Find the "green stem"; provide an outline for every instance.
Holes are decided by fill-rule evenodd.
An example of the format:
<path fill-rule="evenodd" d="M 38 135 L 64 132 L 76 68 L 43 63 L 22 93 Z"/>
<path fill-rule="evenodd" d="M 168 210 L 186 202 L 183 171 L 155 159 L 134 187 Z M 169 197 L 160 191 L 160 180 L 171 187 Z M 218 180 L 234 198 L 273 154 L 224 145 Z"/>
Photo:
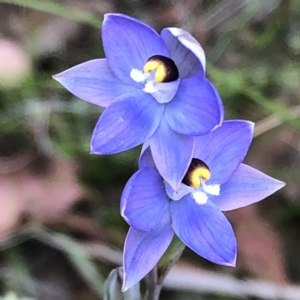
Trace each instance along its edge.
<path fill-rule="evenodd" d="M 0 3 L 4 3 L 21 6 L 28 8 L 33 9 L 61 17 L 78 22 L 90 25 L 97 28 L 101 28 L 102 18 L 97 17 L 87 12 L 81 11 L 81 10 L 66 6 L 56 3 L 43 0 L 0 0 Z"/>
<path fill-rule="evenodd" d="M 155 267 L 147 276 L 146 281 L 147 279 L 147 290 L 148 292 L 146 300 L 159 300 L 160 292 L 161 292 L 162 284 L 159 284 L 157 283 L 158 279 L 157 272 L 157 268 Z"/>

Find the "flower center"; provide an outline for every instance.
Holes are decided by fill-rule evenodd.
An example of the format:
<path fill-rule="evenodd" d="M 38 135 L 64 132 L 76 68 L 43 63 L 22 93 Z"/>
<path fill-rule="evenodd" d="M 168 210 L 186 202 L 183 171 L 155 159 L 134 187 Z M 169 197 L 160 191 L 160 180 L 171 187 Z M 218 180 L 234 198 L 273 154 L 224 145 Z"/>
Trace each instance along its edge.
<path fill-rule="evenodd" d="M 185 175 L 182 181 L 185 184 L 194 188 L 199 188 L 202 180 L 204 181 L 210 179 L 211 174 L 209 168 L 202 160 L 195 158 L 193 158 L 191 163 L 186 174 Z"/>
<path fill-rule="evenodd" d="M 210 179 L 211 173 L 209 168 L 201 159 L 193 158 L 188 170 L 183 179 L 178 190 L 176 191 L 171 187 L 172 186 L 165 181 L 165 186 L 166 192 L 170 199 L 177 201 L 182 199 L 186 195 L 190 194 L 197 204 L 201 205 L 206 204 L 208 200 L 210 195 L 216 196 L 220 196 L 220 185 L 216 184 L 210 185 L 205 182 Z"/>
<path fill-rule="evenodd" d="M 143 83 L 144 87 L 143 89 L 146 93 L 150 93 L 159 103 L 167 103 L 171 101 L 175 95 L 177 91 L 180 82 L 178 69 L 173 60 L 167 57 L 159 55 L 154 56 L 150 57 L 144 66 L 144 70 L 132 69 L 130 73 L 131 78 L 135 81 L 139 83 Z"/>
<path fill-rule="evenodd" d="M 212 195 L 216 196 L 220 195 L 220 185 L 217 184 L 213 185 L 206 185 L 206 181 L 210 179 L 211 173 L 209 168 L 201 159 L 193 158 L 188 170 L 182 181 L 185 184 L 195 189 L 195 190 L 191 192 L 192 196 L 198 204 L 203 204 L 207 203 L 209 196 L 207 195 Z"/>
<path fill-rule="evenodd" d="M 177 67 L 172 59 L 169 58 L 164 56 L 159 55 L 155 55 L 155 56 L 150 57 L 144 67 L 144 73 L 150 75 L 154 70 L 154 78 L 156 82 L 171 82 L 176 81 L 179 77 L 179 73 Z"/>

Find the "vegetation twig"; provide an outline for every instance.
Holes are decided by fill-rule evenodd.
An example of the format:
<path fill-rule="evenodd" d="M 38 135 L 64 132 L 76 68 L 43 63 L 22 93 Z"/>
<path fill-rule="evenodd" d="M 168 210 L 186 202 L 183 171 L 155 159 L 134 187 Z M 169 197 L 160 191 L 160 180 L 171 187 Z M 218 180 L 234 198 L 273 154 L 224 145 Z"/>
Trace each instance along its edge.
<path fill-rule="evenodd" d="M 285 286 L 270 282 L 255 280 L 240 280 L 226 274 L 219 274 L 211 272 L 208 272 L 188 266 L 175 265 L 166 278 L 164 284 L 164 288 L 173 290 L 194 292 L 195 293 L 220 295 L 224 297 L 228 296 L 235 297 L 254 297 L 259 299 L 278 300 L 276 299 L 287 300 L 300 300 L 300 286 L 285 285 Z"/>
<path fill-rule="evenodd" d="M 217 295 L 236 297 L 256 297 L 260 299 L 277 300 L 277 299 L 288 300 L 300 300 L 300 287 L 291 285 L 282 286 L 273 282 L 269 282 L 257 280 L 243 280 L 237 279 L 230 275 L 226 274 L 204 271 L 198 268 L 195 268 L 189 265 L 179 265 L 174 266 L 170 271 L 164 282 L 162 287 L 168 289 L 180 291 L 191 291 L 197 293 L 204 294 L 209 293 Z M 122 255 L 121 251 L 116 251 L 106 246 L 99 243 L 78 243 L 74 241 L 72 242 L 80 247 L 90 255 L 98 259 L 107 261 L 116 265 L 122 265 Z M 57 236 L 43 230 L 36 236 L 40 240 L 62 251 L 69 251 L 70 246 L 66 247 Z M 153 298 L 147 298 L 152 300 Z"/>
<path fill-rule="evenodd" d="M 274 128 L 279 126 L 284 123 L 284 120 L 277 115 L 272 115 L 256 123 L 254 135 L 254 137 L 260 136 L 262 134 Z M 288 110 L 287 112 L 292 116 L 295 118 L 299 118 L 300 116 L 300 104 L 289 109 Z"/>

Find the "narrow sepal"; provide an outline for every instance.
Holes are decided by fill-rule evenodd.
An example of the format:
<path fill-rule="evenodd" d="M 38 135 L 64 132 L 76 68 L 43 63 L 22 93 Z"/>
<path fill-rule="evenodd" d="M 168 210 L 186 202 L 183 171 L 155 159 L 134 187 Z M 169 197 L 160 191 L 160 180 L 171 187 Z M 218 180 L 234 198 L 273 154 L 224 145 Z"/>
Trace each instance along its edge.
<path fill-rule="evenodd" d="M 158 127 L 164 107 L 155 101 L 152 96 L 141 91 L 120 98 L 117 102 L 112 103 L 102 114 L 94 130 L 91 142 L 91 153 L 98 154 L 111 154 L 121 152 L 132 148 L 141 144 L 151 136 Z"/>
<path fill-rule="evenodd" d="M 151 56 L 158 55 L 168 56 L 169 54 L 165 45 L 157 32 L 147 25 L 140 21 L 125 15 L 112 13 L 113 14 L 106 14 L 104 20 L 102 28 L 102 33 L 103 45 L 108 62 L 112 70 L 117 77 L 124 82 L 138 86 L 141 86 L 131 78 L 130 75 L 132 69 L 143 70 L 144 65 Z"/>
<path fill-rule="evenodd" d="M 226 183 L 221 186 L 221 192 L 220 196 L 215 196 L 210 199 L 223 211 L 227 211 L 243 207 L 257 202 L 269 196 L 285 186 L 284 182 L 277 180 L 245 164 L 241 164 Z"/>
<path fill-rule="evenodd" d="M 162 30 L 161 35 L 168 48 L 171 57 L 175 62 L 179 70 L 181 78 L 190 77 L 199 73 L 204 75 L 206 64 L 205 54 L 203 49 L 196 39 L 187 32 L 182 29 L 173 27 L 171 28 L 166 28 Z"/>
<path fill-rule="evenodd" d="M 211 178 L 207 182 L 207 184 L 221 184 L 227 181 L 244 159 L 251 143 L 253 136 L 254 124 L 248 121 L 234 120 L 229 121 L 224 121 L 222 125 L 213 131 L 206 135 L 195 137 L 195 146 L 194 157 L 199 159 L 206 163 L 210 170 L 211 174 Z"/>
<path fill-rule="evenodd" d="M 214 263 L 224 265 L 235 266 L 237 251 L 236 239 L 234 233 L 230 224 L 224 215 L 215 204 L 209 201 L 205 204 L 197 204 L 190 194 L 178 201 L 171 201 L 171 209 L 172 223 L 175 234 L 191 249 L 201 256 Z"/>
<path fill-rule="evenodd" d="M 138 282 L 150 272 L 156 265 L 159 260 L 167 249 L 171 242 L 174 234 L 170 224 L 164 224 L 160 229 L 147 232 L 139 231 L 131 227 L 127 235 L 124 247 L 123 263 L 124 269 L 124 273 L 123 292 Z"/>
<path fill-rule="evenodd" d="M 136 172 L 127 183 L 121 198 L 121 214 L 128 223 L 133 227 L 139 230 L 148 231 L 158 228 L 166 218 L 169 219 L 169 203 L 165 193 L 165 189 L 162 177 L 159 174 L 155 169 L 146 167 Z"/>
<path fill-rule="evenodd" d="M 136 91 L 136 88 L 127 84 L 123 83 L 114 75 L 109 66 L 106 59 L 94 59 L 73 67 L 59 74 L 53 76 L 53 78 L 59 82 L 68 90 L 76 96 L 90 103 L 105 107 L 109 106 L 114 101 L 119 97 L 130 93 Z"/>
<path fill-rule="evenodd" d="M 179 134 L 172 130 L 165 119 L 163 118 L 157 130 L 150 140 L 150 145 L 153 159 L 159 172 L 166 181 L 172 186 L 174 190 L 178 189 L 182 179 L 187 171 L 193 155 L 194 145 L 194 137 L 187 136 Z"/>
<path fill-rule="evenodd" d="M 200 135 L 207 134 L 222 123 L 223 119 L 223 105 L 219 95 L 215 88 L 208 80 L 203 77 L 198 75 L 182 80 L 177 93 L 173 100 L 168 105 L 166 108 L 166 118 L 171 128 L 180 134 L 191 135 Z"/>

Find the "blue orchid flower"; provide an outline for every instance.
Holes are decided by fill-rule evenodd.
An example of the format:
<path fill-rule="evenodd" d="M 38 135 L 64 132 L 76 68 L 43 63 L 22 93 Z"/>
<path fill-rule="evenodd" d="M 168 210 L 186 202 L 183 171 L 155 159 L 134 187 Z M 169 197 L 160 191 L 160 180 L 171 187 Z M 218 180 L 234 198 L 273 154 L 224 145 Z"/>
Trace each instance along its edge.
<path fill-rule="evenodd" d="M 242 163 L 250 145 L 253 133 L 253 123 L 246 121 L 233 120 L 223 122 L 223 125 L 212 132 L 195 138 L 195 149 L 192 162 L 178 190 L 174 190 L 161 176 L 155 168 L 151 155 L 151 150 L 145 149 L 140 158 L 140 170 L 131 177 L 124 190 L 121 201 L 121 214 L 131 227 L 126 238 L 124 249 L 124 291 L 142 279 L 157 263 L 168 247 L 175 233 L 180 238 L 182 242 L 199 255 L 214 263 L 229 266 L 235 266 L 237 251 L 236 239 L 232 227 L 222 212 L 231 210 L 246 206 L 261 200 L 283 187 L 285 183 L 272 178 L 253 168 Z"/>
<path fill-rule="evenodd" d="M 73 94 L 89 102 L 100 106 L 107 107 L 101 116 L 94 130 L 91 141 L 91 153 L 98 154 L 112 154 L 130 149 L 147 141 L 150 146 L 156 166 L 163 178 L 176 189 L 179 185 L 191 161 L 194 148 L 194 136 L 208 133 L 222 123 L 224 112 L 222 102 L 215 88 L 205 77 L 205 57 L 202 47 L 190 34 L 179 28 L 164 28 L 160 35 L 147 25 L 133 18 L 120 14 L 106 14 L 104 20 L 102 30 L 103 43 L 106 59 L 95 59 L 76 66 L 53 77 Z"/>

